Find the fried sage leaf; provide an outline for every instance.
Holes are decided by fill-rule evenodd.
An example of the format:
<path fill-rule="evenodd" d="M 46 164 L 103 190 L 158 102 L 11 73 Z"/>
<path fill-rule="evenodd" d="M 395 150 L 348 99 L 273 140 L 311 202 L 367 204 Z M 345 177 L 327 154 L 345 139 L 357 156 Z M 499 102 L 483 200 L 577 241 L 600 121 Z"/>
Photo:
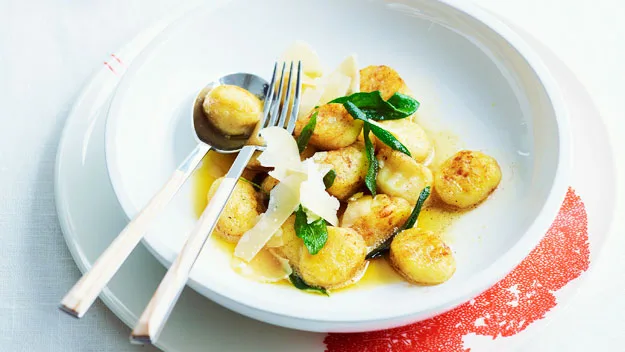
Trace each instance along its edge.
<path fill-rule="evenodd" d="M 349 101 L 365 112 L 370 119 L 378 121 L 400 119 L 405 118 L 413 114 L 418 110 L 420 103 L 415 99 L 407 95 L 398 92 L 385 101 L 382 97 L 379 90 L 371 92 L 359 92 L 348 96 L 340 97 L 329 102 L 343 104 Z"/>
<path fill-rule="evenodd" d="M 326 222 L 322 217 L 308 224 L 308 217 L 301 204 L 295 212 L 295 220 L 294 227 L 297 236 L 302 239 L 310 254 L 315 255 L 323 248 L 328 238 L 328 234 Z"/>
<path fill-rule="evenodd" d="M 308 144 L 316 126 L 318 111 L 315 111 L 312 115 L 309 121 L 303 129 L 297 139 L 297 143 L 299 152 L 302 153 Z"/>
<path fill-rule="evenodd" d="M 329 296 L 327 290 L 321 287 L 311 286 L 306 283 L 303 279 L 294 272 L 288 277 L 293 285 L 297 288 L 301 290 L 316 292 L 324 295 Z"/>

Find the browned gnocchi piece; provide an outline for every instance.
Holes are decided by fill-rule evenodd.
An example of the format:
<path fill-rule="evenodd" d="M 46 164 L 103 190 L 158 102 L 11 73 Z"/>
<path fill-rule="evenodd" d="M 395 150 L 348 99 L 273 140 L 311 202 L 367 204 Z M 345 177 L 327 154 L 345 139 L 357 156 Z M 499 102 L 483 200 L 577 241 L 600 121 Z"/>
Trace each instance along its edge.
<path fill-rule="evenodd" d="M 312 255 L 305 249 L 301 251 L 301 256 L 299 262 L 299 273 L 304 281 L 310 285 L 326 288 L 332 288 L 339 287 L 353 279 L 357 274 L 361 272 L 365 264 L 366 249 L 366 245 L 361 235 L 352 229 L 328 226 L 328 238 L 324 247 L 317 254 Z"/>
<path fill-rule="evenodd" d="M 377 66 L 373 65 L 364 68 L 360 70 L 360 91 L 365 92 L 370 92 L 378 90 L 380 91 L 383 99 L 387 100 L 394 94 L 398 92 L 406 94 L 411 94 L 405 82 L 395 70 L 388 66 L 382 65 Z"/>
<path fill-rule="evenodd" d="M 359 190 L 363 186 L 369 163 L 364 152 L 363 146 L 357 143 L 353 145 L 335 150 L 314 153 L 313 160 L 315 163 L 328 165 L 336 172 L 336 177 L 332 185 L 327 192 L 342 201 L 346 200 Z"/>
<path fill-rule="evenodd" d="M 310 120 L 313 113 L 318 112 L 316 126 L 308 143 L 321 150 L 333 150 L 349 146 L 355 142 L 362 129 L 363 122 L 352 118 L 342 104 L 333 104 L 322 105 L 307 115 L 297 120 L 295 130 L 295 135 L 299 136 L 302 130 Z"/>
<path fill-rule="evenodd" d="M 406 118 L 406 119 L 393 120 L 383 121 L 379 122 L 380 126 L 395 136 L 408 150 L 413 158 L 418 162 L 422 163 L 428 159 L 434 150 L 430 139 L 422 127 Z M 378 148 L 391 148 L 383 143 L 379 142 L 377 144 Z"/>
<path fill-rule="evenodd" d="M 403 276 L 407 281 L 418 284 L 425 285 L 434 285 L 442 283 L 451 278 L 456 269 L 456 263 L 451 249 L 443 242 L 439 236 L 432 232 L 421 230 L 417 228 L 412 228 L 401 232 L 393 239 L 390 249 L 390 261 L 395 270 Z"/>
<path fill-rule="evenodd" d="M 272 248 L 275 254 L 289 261 L 289 263 L 294 269 L 298 270 L 302 251 L 305 247 L 303 241 L 297 236 L 294 228 L 295 218 L 293 214 L 285 221 L 281 227 L 281 237 L 282 245 L 278 247 Z"/>
<path fill-rule="evenodd" d="M 441 165 L 434 178 L 434 188 L 441 200 L 448 204 L 461 208 L 467 208 L 478 204 L 486 199 L 498 186 L 502 178 L 501 170 L 496 160 L 492 157 L 478 151 L 463 150 L 457 153 L 447 160 Z"/>
<path fill-rule="evenodd" d="M 417 162 L 410 157 L 398 151 L 393 150 L 389 148 L 383 148 L 378 152 L 377 157 L 380 166 L 376 182 L 377 187 L 381 193 L 391 196 L 404 198 L 412 204 L 416 204 L 421 191 L 427 186 L 431 186 L 433 181 L 433 175 L 429 168 Z"/>
<path fill-rule="evenodd" d="M 227 203 L 214 229 L 214 233 L 218 236 L 229 242 L 237 242 L 242 235 L 254 226 L 262 210 L 262 206 L 258 200 L 256 192 L 251 184 L 242 180 L 238 180 L 230 198 Z M 223 180 L 223 176 L 213 182 L 208 192 L 207 196 L 209 203 Z"/>
<path fill-rule="evenodd" d="M 379 194 L 374 197 L 368 195 L 349 202 L 341 220 L 341 227 L 347 227 L 356 230 L 363 238 L 369 248 L 374 248 L 389 238 L 394 232 L 398 228 L 404 224 L 410 215 L 412 210 L 409 202 L 402 198 L 398 197 L 391 197 L 384 194 Z"/>
<path fill-rule="evenodd" d="M 210 90 L 205 97 L 203 103 L 203 108 L 207 118 L 212 124 L 224 133 L 230 135 L 249 135 L 254 129 L 260 120 L 262 111 L 263 103 L 254 95 L 248 91 L 240 87 L 232 85 L 220 85 Z"/>

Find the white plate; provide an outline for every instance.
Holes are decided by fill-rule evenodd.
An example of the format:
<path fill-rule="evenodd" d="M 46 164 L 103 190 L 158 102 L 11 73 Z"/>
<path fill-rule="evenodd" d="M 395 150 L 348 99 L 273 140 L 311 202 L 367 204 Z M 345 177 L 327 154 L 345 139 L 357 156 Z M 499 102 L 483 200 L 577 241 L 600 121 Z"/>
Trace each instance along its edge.
<path fill-rule="evenodd" d="M 276 55 L 297 38 L 304 39 L 317 49 L 322 59 L 331 67 L 353 51 L 359 54 L 361 66 L 385 63 L 397 69 L 422 103 L 420 114 L 422 123 L 431 129 L 444 129 L 460 136 L 467 148 L 481 150 L 495 157 L 502 166 L 504 176 L 501 186 L 487 202 L 461 218 L 450 231 L 458 269 L 452 279 L 440 286 L 424 287 L 400 283 L 335 293 L 330 298 L 302 293 L 289 286 L 256 283 L 236 274 L 229 266 L 229 255 L 213 247 L 204 250 L 191 275 L 190 285 L 204 295 L 237 312 L 281 326 L 314 331 L 363 331 L 392 327 L 427 318 L 468 300 L 495 283 L 519 263 L 539 241 L 554 218 L 566 191 L 569 168 L 569 133 L 565 110 L 560 101 L 559 93 L 541 62 L 516 34 L 486 13 L 464 2 L 449 1 L 452 5 L 430 0 L 401 1 L 390 5 L 380 1 L 301 1 L 274 0 L 270 2 L 220 2 L 195 11 L 172 25 L 154 40 L 132 64 L 115 94 L 108 117 L 105 146 L 108 169 L 117 196 L 126 213 L 132 218 L 161 186 L 192 147 L 193 140 L 190 119 L 191 102 L 198 89 L 226 72 L 241 71 L 268 74 Z M 148 247 L 167 267 L 174 260 L 195 220 L 191 185 L 187 184 L 145 238 Z M 300 21 L 303 14 L 308 18 L 324 18 L 323 30 L 315 21 Z M 360 19 L 344 27 L 345 12 Z M 266 23 L 271 14 L 281 20 Z M 384 305 L 371 304 L 384 299 Z M 267 42 L 258 38 L 277 38 Z"/>
<path fill-rule="evenodd" d="M 108 182 L 104 157 L 104 117 L 110 96 L 123 72 L 123 65 L 112 59 L 108 62 L 119 75 L 114 75 L 106 66 L 96 75 L 77 100 L 67 121 L 59 147 L 56 171 L 56 199 L 60 222 L 69 248 L 80 270 L 84 272 L 104 250 L 127 221 Z M 571 120 L 576 154 L 572 184 L 585 203 L 588 212 L 591 255 L 591 268 L 609 231 L 613 213 L 615 181 L 613 160 L 607 133 L 599 115 L 586 91 L 565 65 L 546 48 L 527 35 L 526 39 L 538 50 L 563 88 L 566 103 L 572 108 Z M 165 351 L 204 351 L 209 344 L 215 350 L 293 351 L 295 345 L 299 351 L 323 351 L 323 334 L 306 333 L 274 327 L 248 319 L 222 308 L 190 290 L 185 290 L 157 345 Z M 101 296 L 106 305 L 129 326 L 134 325 L 164 273 L 164 268 L 141 245 L 132 254 Z M 150 38 L 160 31 L 161 25 L 146 31 L 116 56 L 129 63 Z M 573 295 L 574 290 L 563 290 L 558 296 L 558 307 L 562 307 Z M 539 331 L 546 321 L 540 320 L 518 336 L 526 337 L 530 330 Z M 513 339 L 498 347 L 511 351 L 518 341 Z M 580 284 L 579 280 L 567 286 Z"/>

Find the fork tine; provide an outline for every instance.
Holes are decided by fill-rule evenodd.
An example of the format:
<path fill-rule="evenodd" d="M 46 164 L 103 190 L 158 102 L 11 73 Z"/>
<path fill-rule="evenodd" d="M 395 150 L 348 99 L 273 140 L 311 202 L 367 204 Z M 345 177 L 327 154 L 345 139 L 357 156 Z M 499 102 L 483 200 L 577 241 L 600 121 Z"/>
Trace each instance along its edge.
<path fill-rule="evenodd" d="M 286 128 L 286 124 L 291 100 L 291 89 L 293 78 L 293 62 L 290 63 L 289 74 L 288 79 L 286 83 L 286 95 L 281 109 L 280 118 L 278 124 L 279 127 Z"/>
<path fill-rule="evenodd" d="M 272 126 L 276 126 L 280 105 L 282 94 L 282 90 L 286 65 L 286 63 L 283 63 L 281 71 L 281 74 L 278 87 L 277 88 L 277 93 L 273 97 L 270 110 L 270 119 L 268 125 L 268 127 Z"/>
<path fill-rule="evenodd" d="M 299 110 L 300 99 L 301 83 L 301 61 L 298 61 L 297 70 L 297 74 L 295 86 L 295 92 L 293 101 L 293 105 L 291 109 L 291 114 L 288 125 L 287 130 L 291 135 L 294 130 L 296 122 L 298 118 Z"/>
<path fill-rule="evenodd" d="M 269 85 L 265 94 L 264 100 L 263 115 L 259 124 L 261 127 L 265 127 L 266 125 L 272 103 L 275 82 L 277 71 L 277 61 L 274 65 L 272 76 Z"/>

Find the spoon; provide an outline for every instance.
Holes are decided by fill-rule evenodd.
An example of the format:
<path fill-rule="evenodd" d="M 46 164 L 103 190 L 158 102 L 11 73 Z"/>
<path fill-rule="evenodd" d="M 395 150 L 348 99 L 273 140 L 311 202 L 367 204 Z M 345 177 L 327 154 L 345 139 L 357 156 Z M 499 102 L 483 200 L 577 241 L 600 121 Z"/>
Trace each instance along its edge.
<path fill-rule="evenodd" d="M 234 137 L 223 134 L 209 123 L 205 115 L 202 104 L 207 93 L 212 89 L 220 85 L 236 85 L 249 91 L 263 101 L 272 90 L 268 87 L 273 86 L 277 66 L 275 66 L 272 81 L 269 85 L 263 78 L 249 73 L 238 73 L 227 75 L 214 82 L 210 83 L 199 92 L 195 100 L 191 116 L 193 123 L 197 145 L 178 167 L 164 186 L 160 189 L 140 212 L 134 217 L 96 261 L 92 267 L 82 277 L 63 298 L 60 305 L 61 310 L 77 318 L 81 318 L 86 312 L 107 284 L 143 237 L 149 225 L 171 200 L 193 172 L 203 158 L 211 149 L 221 153 L 235 153 L 241 151 L 247 143 L 249 136 Z M 270 104 L 265 104 L 263 115 L 258 126 L 263 126 L 267 117 Z M 253 150 L 246 150 L 251 157 Z"/>
<path fill-rule="evenodd" d="M 265 148 L 257 145 L 245 145 L 239 153 L 232 166 L 221 182 L 215 193 L 188 237 L 177 257 L 168 270 L 150 301 L 140 317 L 131 334 L 131 342 L 138 343 L 154 343 L 158 337 L 168 318 L 179 296 L 186 284 L 193 266 L 216 225 L 221 214 L 245 167 L 255 151 Z M 294 64 L 291 63 L 286 81 L 285 74 L 286 62 L 282 66 L 282 72 L 277 89 L 274 85 L 277 64 L 275 65 L 269 91 L 266 95 L 264 107 L 264 115 L 252 136 L 256 135 L 261 127 L 275 127 L 284 128 L 289 134 L 293 132 L 299 109 L 301 85 L 301 62 L 298 62 L 296 72 L 293 71 Z M 281 99 L 283 87 L 287 87 L 283 103 Z M 270 114 L 272 118 L 264 124 Z M 291 101 L 292 90 L 294 90 L 294 96 Z"/>

